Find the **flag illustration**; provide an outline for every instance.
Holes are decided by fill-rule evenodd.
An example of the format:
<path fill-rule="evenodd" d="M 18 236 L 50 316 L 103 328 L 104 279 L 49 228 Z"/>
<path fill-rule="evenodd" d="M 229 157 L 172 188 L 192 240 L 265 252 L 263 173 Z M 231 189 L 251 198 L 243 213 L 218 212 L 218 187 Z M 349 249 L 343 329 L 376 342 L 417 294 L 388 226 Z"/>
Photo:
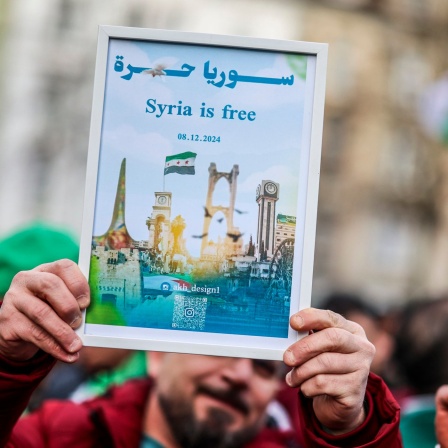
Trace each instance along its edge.
<path fill-rule="evenodd" d="M 164 175 L 172 173 L 177 173 L 183 175 L 195 175 L 195 169 L 194 165 L 196 156 L 198 154 L 191 152 L 182 153 L 166 157 L 165 164 Z"/>

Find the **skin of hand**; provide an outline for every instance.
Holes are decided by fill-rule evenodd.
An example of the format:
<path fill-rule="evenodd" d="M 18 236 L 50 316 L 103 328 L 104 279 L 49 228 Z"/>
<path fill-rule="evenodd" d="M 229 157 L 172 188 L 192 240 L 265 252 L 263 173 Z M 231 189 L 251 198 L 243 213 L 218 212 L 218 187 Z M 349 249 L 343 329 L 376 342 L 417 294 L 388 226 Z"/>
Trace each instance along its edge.
<path fill-rule="evenodd" d="M 90 304 L 90 292 L 88 283 L 77 265 L 70 260 L 65 259 L 41 265 L 29 271 L 20 272 L 15 276 L 5 297 L 0 312 L 0 354 L 11 360 L 18 361 L 25 361 L 30 359 L 41 349 L 59 360 L 70 363 L 78 359 L 82 343 L 74 330 L 79 327 L 82 321 L 82 311 Z"/>
<path fill-rule="evenodd" d="M 436 422 L 435 420 L 437 439 L 441 448 L 448 448 L 448 385 L 444 385 L 438 389 L 436 396 Z"/>
<path fill-rule="evenodd" d="M 365 418 L 364 400 L 367 381 L 371 363 L 375 354 L 375 348 L 368 340 L 362 327 L 331 311 L 308 308 L 293 315 L 290 320 L 291 327 L 300 332 L 308 332 L 309 334 L 291 345 L 284 353 L 284 362 L 293 369 L 287 374 L 286 381 L 290 387 L 300 387 L 301 391 L 305 396 L 313 399 L 313 408 L 317 418 L 323 426 L 325 430 L 333 434 L 342 434 L 350 431 L 361 425 Z"/>

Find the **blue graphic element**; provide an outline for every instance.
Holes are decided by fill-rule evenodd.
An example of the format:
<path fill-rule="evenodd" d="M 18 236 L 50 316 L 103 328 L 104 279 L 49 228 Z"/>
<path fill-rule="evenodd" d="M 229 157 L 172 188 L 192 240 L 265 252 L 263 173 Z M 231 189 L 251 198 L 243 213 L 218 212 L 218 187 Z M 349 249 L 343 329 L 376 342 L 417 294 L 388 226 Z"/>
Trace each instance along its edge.
<path fill-rule="evenodd" d="M 164 282 L 160 285 L 160 289 L 163 291 L 171 291 L 171 286 L 168 282 Z"/>

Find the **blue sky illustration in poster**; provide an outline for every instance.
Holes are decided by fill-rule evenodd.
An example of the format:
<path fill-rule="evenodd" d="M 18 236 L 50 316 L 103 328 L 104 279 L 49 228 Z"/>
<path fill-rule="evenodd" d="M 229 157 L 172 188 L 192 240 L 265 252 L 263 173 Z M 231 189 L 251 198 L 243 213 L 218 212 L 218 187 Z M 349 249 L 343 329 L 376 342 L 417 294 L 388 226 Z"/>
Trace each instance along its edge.
<path fill-rule="evenodd" d="M 314 59 L 310 56 L 248 49 L 111 39 L 108 51 L 94 224 L 90 277 L 94 303 L 87 313 L 86 324 L 97 324 L 285 338 L 288 334 L 295 223 L 298 212 L 299 172 L 305 98 L 310 88 L 306 83 L 307 68 Z M 190 174 L 180 174 L 166 164 L 173 162 Z"/>

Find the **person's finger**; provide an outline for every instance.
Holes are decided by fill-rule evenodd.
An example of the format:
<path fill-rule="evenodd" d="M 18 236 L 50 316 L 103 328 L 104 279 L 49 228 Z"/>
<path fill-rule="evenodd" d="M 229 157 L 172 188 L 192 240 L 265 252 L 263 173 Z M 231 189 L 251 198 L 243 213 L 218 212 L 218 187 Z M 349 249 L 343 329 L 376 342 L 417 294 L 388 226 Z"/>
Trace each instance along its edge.
<path fill-rule="evenodd" d="M 357 353 L 350 354 L 342 357 L 337 353 L 322 353 L 305 363 L 299 367 L 294 367 L 287 375 L 286 380 L 289 386 L 294 387 L 299 387 L 305 382 L 315 376 L 324 374 L 337 375 L 343 375 L 353 373 L 357 371 L 368 371 L 370 364 L 368 356 L 361 356 Z"/>
<path fill-rule="evenodd" d="M 45 319 L 50 307 L 54 309 L 55 313 L 65 322 L 74 328 L 80 325 L 82 316 L 80 307 L 78 302 L 69 290 L 63 280 L 56 275 L 47 272 L 25 271 L 16 275 L 11 285 L 9 295 L 14 297 L 14 303 L 16 308 L 27 315 L 32 321 L 34 313 L 38 324 Z"/>
<path fill-rule="evenodd" d="M 61 346 L 61 349 L 68 353 L 72 353 L 78 351 L 82 345 L 80 340 L 70 325 L 79 322 L 78 317 L 74 320 L 68 322 L 59 315 L 60 311 L 30 294 L 21 296 L 15 301 L 16 309 L 33 323 L 32 330 L 36 333 L 28 339 L 24 339 L 30 342 L 36 342 L 38 347 L 43 348 L 41 343 L 45 343 L 49 336 L 54 340 L 57 345 Z M 73 312 L 69 311 L 66 315 L 73 316 Z M 78 308 L 77 313 L 81 313 Z M 27 333 L 23 333 L 24 338 Z M 78 302 L 74 301 L 76 306 Z"/>
<path fill-rule="evenodd" d="M 330 397 L 336 398 L 340 401 L 343 401 L 346 407 L 354 407 L 358 405 L 359 397 L 354 391 L 361 390 L 366 380 L 364 376 L 357 371 L 344 375 L 324 374 L 316 375 L 302 383 L 300 390 L 307 397 L 312 398 L 326 395 Z"/>
<path fill-rule="evenodd" d="M 440 387 L 437 391 L 436 398 L 436 403 L 438 407 L 439 408 L 448 411 L 448 385 L 445 385 Z"/>
<path fill-rule="evenodd" d="M 359 324 L 346 319 L 341 315 L 329 310 L 323 310 L 312 308 L 308 308 L 300 311 L 292 316 L 291 315 L 290 324 L 292 328 L 298 331 L 319 331 L 328 328 L 340 328 L 357 335 L 365 336 L 365 332 Z"/>
<path fill-rule="evenodd" d="M 33 320 L 18 310 L 9 310 L 13 306 L 8 302 L 6 305 L 6 312 L 10 317 L 2 322 L 2 329 L 1 348 L 4 355 L 13 359 L 30 359 L 36 352 L 38 347 L 56 358 L 65 362 L 74 362 L 78 357 L 78 353 L 82 346 L 82 342 L 73 330 L 52 312 L 56 320 L 51 319 L 51 313 L 48 315 L 49 319 L 48 326 L 54 325 L 55 328 L 51 328 L 51 332 L 40 326 Z M 49 306 L 33 297 L 29 297 L 30 301 L 33 298 L 38 303 L 48 307 Z M 65 340 L 62 345 L 54 336 L 55 333 L 59 339 Z"/>
<path fill-rule="evenodd" d="M 437 390 L 436 397 L 436 407 L 437 409 L 435 422 L 437 438 L 441 448 L 448 448 L 448 385 L 444 385 Z"/>
<path fill-rule="evenodd" d="M 284 362 L 289 366 L 299 366 L 304 364 L 313 358 L 323 353 L 332 352 L 339 354 L 347 354 L 359 352 L 359 356 L 371 361 L 375 352 L 374 346 L 364 337 L 356 336 L 342 328 L 326 328 L 318 332 L 308 335 L 291 345 L 285 352 L 283 358 Z"/>
<path fill-rule="evenodd" d="M 77 264 L 70 260 L 66 259 L 62 259 L 54 262 L 41 265 L 34 269 L 33 271 L 50 273 L 55 275 L 63 281 L 70 292 L 77 300 L 81 310 L 87 308 L 90 303 L 90 289 L 86 279 L 80 270 Z"/>
<path fill-rule="evenodd" d="M 365 411 L 363 405 L 364 393 L 367 381 L 367 376 L 361 375 L 359 371 L 346 375 L 319 375 L 314 377 L 302 384 L 301 391 L 305 396 L 313 399 L 313 408 L 319 422 L 335 434 L 341 434 L 346 433 L 359 426 L 365 420 Z"/>

